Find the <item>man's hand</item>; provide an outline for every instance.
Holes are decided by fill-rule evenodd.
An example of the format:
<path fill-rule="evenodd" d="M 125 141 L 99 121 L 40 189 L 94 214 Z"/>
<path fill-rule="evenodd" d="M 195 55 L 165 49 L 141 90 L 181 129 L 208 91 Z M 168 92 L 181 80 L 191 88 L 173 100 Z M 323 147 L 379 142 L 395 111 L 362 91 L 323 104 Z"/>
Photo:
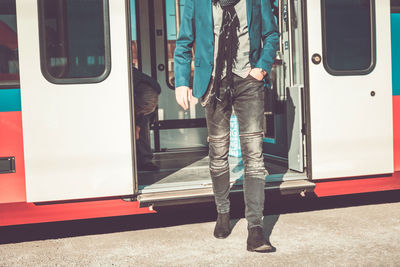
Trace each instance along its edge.
<path fill-rule="evenodd" d="M 185 86 L 181 86 L 176 88 L 175 89 L 175 94 L 177 103 L 185 110 L 187 110 L 189 107 L 188 101 L 191 101 L 192 95 L 192 91 L 189 87 Z"/>
<path fill-rule="evenodd" d="M 256 79 L 260 81 L 266 76 L 267 72 L 264 70 L 260 68 L 253 68 L 252 70 L 251 68 L 249 75 L 250 75 Z"/>

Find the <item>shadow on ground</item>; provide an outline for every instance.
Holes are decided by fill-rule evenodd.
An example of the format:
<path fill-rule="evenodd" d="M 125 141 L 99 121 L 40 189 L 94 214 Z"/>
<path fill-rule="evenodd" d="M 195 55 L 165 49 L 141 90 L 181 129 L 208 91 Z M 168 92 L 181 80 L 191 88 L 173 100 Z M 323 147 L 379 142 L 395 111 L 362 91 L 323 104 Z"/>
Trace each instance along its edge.
<path fill-rule="evenodd" d="M 0 227 L 0 244 L 14 243 L 41 240 L 101 234 L 157 228 L 197 223 L 210 222 L 214 221 L 216 217 L 215 207 L 213 203 L 202 203 L 189 205 L 159 208 L 157 214 L 137 215 L 95 219 L 61 222 L 26 225 L 18 226 Z M 302 198 L 298 196 L 278 196 L 269 194 L 266 198 L 265 214 L 268 219 L 263 223 L 268 237 L 271 234 L 280 214 L 306 212 L 310 211 L 342 208 L 346 207 L 400 202 L 400 191 L 383 192 L 324 198 L 319 199 L 311 196 L 306 198 Z M 231 196 L 232 207 L 231 214 L 231 225 L 234 227 L 239 220 L 244 217 L 244 208 L 242 195 Z"/>

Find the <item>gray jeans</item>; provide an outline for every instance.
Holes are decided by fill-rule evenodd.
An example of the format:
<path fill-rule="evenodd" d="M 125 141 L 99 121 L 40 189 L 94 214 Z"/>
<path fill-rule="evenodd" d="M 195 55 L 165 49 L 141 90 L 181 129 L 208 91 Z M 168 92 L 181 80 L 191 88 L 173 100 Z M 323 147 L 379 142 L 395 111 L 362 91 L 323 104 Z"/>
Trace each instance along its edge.
<path fill-rule="evenodd" d="M 230 121 L 233 106 L 236 115 L 238 119 L 240 141 L 242 152 L 242 158 L 244 165 L 244 184 L 245 216 L 248 222 L 248 229 L 257 226 L 262 226 L 262 222 L 264 205 L 264 196 L 265 176 L 267 173 L 264 166 L 262 150 L 263 136 L 264 96 L 264 91 L 263 82 L 257 80 L 251 76 L 244 78 L 234 75 L 234 89 L 232 89 L 232 104 L 226 107 L 226 99 L 223 97 L 226 92 L 226 79 L 222 80 L 221 91 L 221 96 L 222 102 L 217 101 L 216 108 L 210 103 L 205 106 L 209 141 L 210 174 L 212 179 L 216 205 L 218 213 L 226 213 L 230 211 L 229 193 L 230 185 L 228 157 L 229 147 Z"/>

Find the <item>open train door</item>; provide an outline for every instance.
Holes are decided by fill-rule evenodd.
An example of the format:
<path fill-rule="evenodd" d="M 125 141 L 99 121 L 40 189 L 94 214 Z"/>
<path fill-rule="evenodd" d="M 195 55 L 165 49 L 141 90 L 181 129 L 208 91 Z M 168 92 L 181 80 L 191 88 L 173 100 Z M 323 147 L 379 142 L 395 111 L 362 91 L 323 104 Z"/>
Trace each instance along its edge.
<path fill-rule="evenodd" d="M 390 14 L 390 0 L 308 0 L 307 5 L 307 18 L 309 78 L 308 82 L 309 96 L 310 124 L 309 133 L 312 179 L 372 175 L 393 172 L 393 137 L 391 67 Z"/>
<path fill-rule="evenodd" d="M 134 193 L 134 171 L 131 105 L 130 68 L 128 45 L 127 7 L 129 1 L 121 0 L 25 0 L 17 2 L 18 32 L 25 162 L 27 202 L 35 202 L 131 195 Z"/>

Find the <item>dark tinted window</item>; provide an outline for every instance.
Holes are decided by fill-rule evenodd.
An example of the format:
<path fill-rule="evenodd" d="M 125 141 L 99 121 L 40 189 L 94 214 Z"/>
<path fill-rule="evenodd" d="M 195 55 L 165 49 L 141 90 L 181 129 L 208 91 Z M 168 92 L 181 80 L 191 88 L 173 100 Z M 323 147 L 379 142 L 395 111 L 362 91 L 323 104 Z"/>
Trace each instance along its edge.
<path fill-rule="evenodd" d="M 323 0 L 323 15 L 324 19 L 323 23 L 324 43 L 324 61 L 326 69 L 333 74 L 357 74 L 366 73 L 373 69 L 375 46 L 374 48 L 373 23 L 373 5 L 371 0 Z"/>
<path fill-rule="evenodd" d="M 92 82 L 101 81 L 109 71 L 109 45 L 107 0 L 39 0 L 40 20 L 41 49 L 42 71 L 44 75 L 49 81 L 57 83 L 71 83 Z"/>
<path fill-rule="evenodd" d="M 12 85 L 17 85 L 19 81 L 18 49 L 17 34 L 16 7 L 15 0 L 2 0 L 0 3 L 0 86 L 8 88 Z"/>

